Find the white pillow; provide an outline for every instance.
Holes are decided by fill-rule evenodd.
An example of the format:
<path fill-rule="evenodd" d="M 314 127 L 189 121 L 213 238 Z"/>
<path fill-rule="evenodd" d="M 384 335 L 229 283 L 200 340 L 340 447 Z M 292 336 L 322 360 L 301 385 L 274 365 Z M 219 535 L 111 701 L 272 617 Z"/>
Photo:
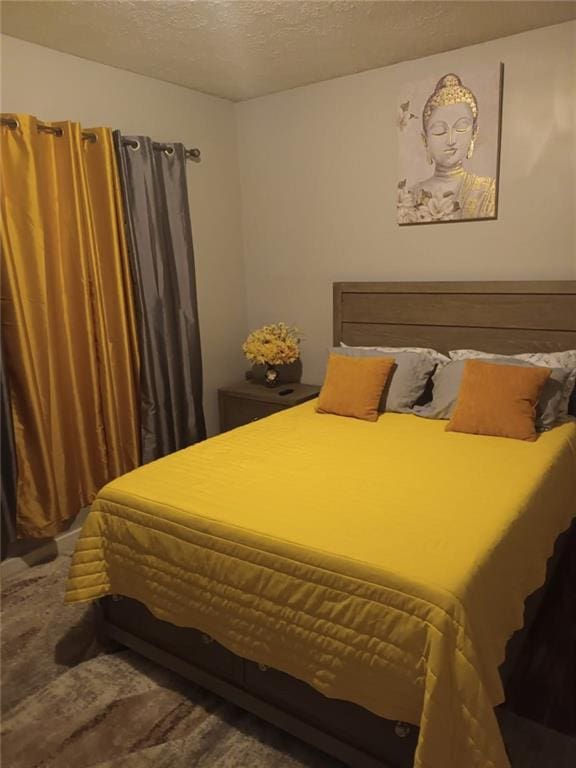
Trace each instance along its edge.
<path fill-rule="evenodd" d="M 514 356 L 537 365 L 545 367 L 553 367 L 572 368 L 576 369 L 576 350 L 569 350 L 565 351 L 552 353 L 525 353 Z"/>
<path fill-rule="evenodd" d="M 525 353 L 514 355 L 506 355 L 491 353 L 475 350 L 461 349 L 463 350 L 450 350 L 449 355 L 451 360 L 461 360 L 479 358 L 515 358 L 543 367 L 568 369 L 572 371 L 571 375 L 567 378 L 564 388 L 561 402 L 558 409 L 559 416 L 562 420 L 568 418 L 569 402 L 576 383 L 576 350 L 569 350 L 551 353 Z"/>
<path fill-rule="evenodd" d="M 497 357 L 512 357 L 524 360 L 543 367 L 570 368 L 576 368 L 576 350 L 568 350 L 559 352 L 545 353 L 500 354 L 468 349 L 450 350 L 449 357 L 453 360 L 458 360 L 474 358 Z"/>
<path fill-rule="evenodd" d="M 360 346 L 352 348 L 368 350 L 373 350 L 385 353 L 392 354 L 396 352 L 409 352 L 423 354 L 428 356 L 438 363 L 446 364 L 446 363 L 450 362 L 450 358 L 434 349 L 414 347 L 392 347 L 370 346 Z M 340 342 L 340 347 L 348 347 L 351 345 L 347 345 L 343 342 Z"/>

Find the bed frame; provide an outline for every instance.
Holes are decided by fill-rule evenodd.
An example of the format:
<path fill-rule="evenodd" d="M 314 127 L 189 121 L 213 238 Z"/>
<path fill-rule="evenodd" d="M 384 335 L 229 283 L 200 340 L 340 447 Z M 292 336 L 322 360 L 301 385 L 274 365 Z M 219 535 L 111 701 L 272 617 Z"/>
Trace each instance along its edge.
<path fill-rule="evenodd" d="M 352 703 L 328 699 L 304 683 L 285 674 L 239 657 L 195 629 L 179 628 L 155 618 L 143 605 L 130 598 L 108 597 L 98 601 L 98 624 L 101 637 L 127 646 L 355 768 L 411 768 L 418 735 L 418 726 L 382 719 Z M 334 344 L 431 347 L 444 352 L 456 348 L 473 348 L 500 353 L 547 352 L 576 348 L 576 281 L 546 282 L 386 282 L 334 283 Z M 576 523 L 558 538 L 545 584 L 526 600 L 524 628 L 511 637 L 501 671 L 508 697 L 513 699 L 514 670 L 526 668 L 526 655 L 535 653 L 530 641 L 540 611 L 554 602 L 562 603 L 557 594 L 562 585 L 553 576 L 562 570 L 560 563 L 566 563 L 567 549 L 576 546 Z"/>

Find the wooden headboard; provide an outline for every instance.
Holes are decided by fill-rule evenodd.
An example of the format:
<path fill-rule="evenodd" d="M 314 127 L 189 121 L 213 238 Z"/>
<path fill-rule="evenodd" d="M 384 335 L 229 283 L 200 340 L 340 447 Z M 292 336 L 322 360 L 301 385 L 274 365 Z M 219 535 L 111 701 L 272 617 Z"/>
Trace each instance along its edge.
<path fill-rule="evenodd" d="M 334 344 L 377 346 L 413 346 L 430 347 L 446 353 L 449 349 L 470 348 L 498 353 L 547 352 L 576 349 L 576 281 L 518 282 L 334 282 Z"/>

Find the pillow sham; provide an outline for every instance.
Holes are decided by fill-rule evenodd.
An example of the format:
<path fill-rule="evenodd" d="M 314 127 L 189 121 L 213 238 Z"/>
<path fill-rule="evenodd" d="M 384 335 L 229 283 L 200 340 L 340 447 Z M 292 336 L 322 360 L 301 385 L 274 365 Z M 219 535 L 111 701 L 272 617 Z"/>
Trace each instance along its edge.
<path fill-rule="evenodd" d="M 376 421 L 378 417 L 378 407 L 383 389 L 394 365 L 394 358 L 380 356 L 376 357 L 356 357 L 330 354 L 325 379 L 318 398 L 317 412 L 346 416 L 372 421 Z"/>
<path fill-rule="evenodd" d="M 534 364 L 554 368 L 562 368 L 571 370 L 571 375 L 565 385 L 561 407 L 561 418 L 566 419 L 571 415 L 576 415 L 576 411 L 573 404 L 572 398 L 576 396 L 576 350 L 567 350 L 555 353 L 526 353 L 518 355 L 518 358 Z"/>
<path fill-rule="evenodd" d="M 388 382 L 382 394 L 379 406 L 380 411 L 396 412 L 403 413 L 410 412 L 415 403 L 425 390 L 428 380 L 436 365 L 433 359 L 427 355 L 410 352 L 393 352 L 395 364 Z M 337 347 L 332 349 L 332 354 L 350 357 L 381 357 L 384 353 L 380 350 L 355 347 Z"/>
<path fill-rule="evenodd" d="M 539 366 L 495 365 L 482 359 L 469 359 L 464 361 L 464 367 L 459 395 L 452 417 L 446 426 L 446 430 L 473 434 L 506 437 L 528 441 L 535 441 L 537 437 L 535 426 L 536 407 L 545 384 L 551 374 L 551 369 Z"/>
<path fill-rule="evenodd" d="M 487 358 L 518 359 L 540 367 L 569 369 L 571 373 L 565 383 L 559 411 L 559 419 L 565 419 L 571 411 L 570 404 L 576 385 L 576 350 L 569 350 L 551 353 L 523 353 L 515 355 L 503 355 L 476 350 L 462 349 L 449 351 L 450 359 L 455 360 Z"/>
<path fill-rule="evenodd" d="M 449 350 L 449 356 L 451 360 L 490 357 L 504 357 L 521 359 L 539 366 L 554 368 L 576 368 L 576 350 L 569 350 L 551 353 L 524 353 L 512 355 L 506 355 L 470 349 Z"/>
<path fill-rule="evenodd" d="M 452 416 L 458 399 L 465 367 L 467 360 L 454 360 L 437 371 L 433 377 L 433 394 L 431 403 L 420 406 L 415 406 L 412 410 L 415 414 L 426 418 L 437 419 L 447 419 Z M 573 374 L 570 370 L 544 368 L 552 373 L 546 382 L 538 402 L 536 415 L 536 426 L 539 431 L 545 431 L 550 429 L 557 423 L 562 420 L 561 409 L 566 381 Z M 496 358 L 482 358 L 485 363 L 500 366 L 504 365 L 520 367 L 540 367 L 526 361 L 501 356 Z"/>
<path fill-rule="evenodd" d="M 419 354 L 426 355 L 432 358 L 438 363 L 444 363 L 449 362 L 450 358 L 446 355 L 436 350 L 430 348 L 410 347 L 390 347 L 368 346 L 351 346 L 347 345 L 343 342 L 340 342 L 340 347 L 349 349 L 370 350 L 378 351 L 387 354 L 394 354 L 402 352 L 409 352 Z"/>

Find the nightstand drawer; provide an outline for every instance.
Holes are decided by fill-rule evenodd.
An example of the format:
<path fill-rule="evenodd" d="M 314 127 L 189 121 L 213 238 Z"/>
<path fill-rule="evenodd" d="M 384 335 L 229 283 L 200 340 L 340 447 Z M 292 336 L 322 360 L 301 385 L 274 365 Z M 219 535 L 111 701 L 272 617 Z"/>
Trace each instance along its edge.
<path fill-rule="evenodd" d="M 223 432 L 258 420 L 303 403 L 318 396 L 321 387 L 296 382 L 272 388 L 264 386 L 251 380 L 247 380 L 218 389 L 220 423 L 220 431 Z"/>
<path fill-rule="evenodd" d="M 221 396 L 221 430 L 226 431 L 241 426 L 268 416 L 278 412 L 284 410 L 286 406 L 282 406 L 256 400 L 243 399 L 231 396 Z"/>

